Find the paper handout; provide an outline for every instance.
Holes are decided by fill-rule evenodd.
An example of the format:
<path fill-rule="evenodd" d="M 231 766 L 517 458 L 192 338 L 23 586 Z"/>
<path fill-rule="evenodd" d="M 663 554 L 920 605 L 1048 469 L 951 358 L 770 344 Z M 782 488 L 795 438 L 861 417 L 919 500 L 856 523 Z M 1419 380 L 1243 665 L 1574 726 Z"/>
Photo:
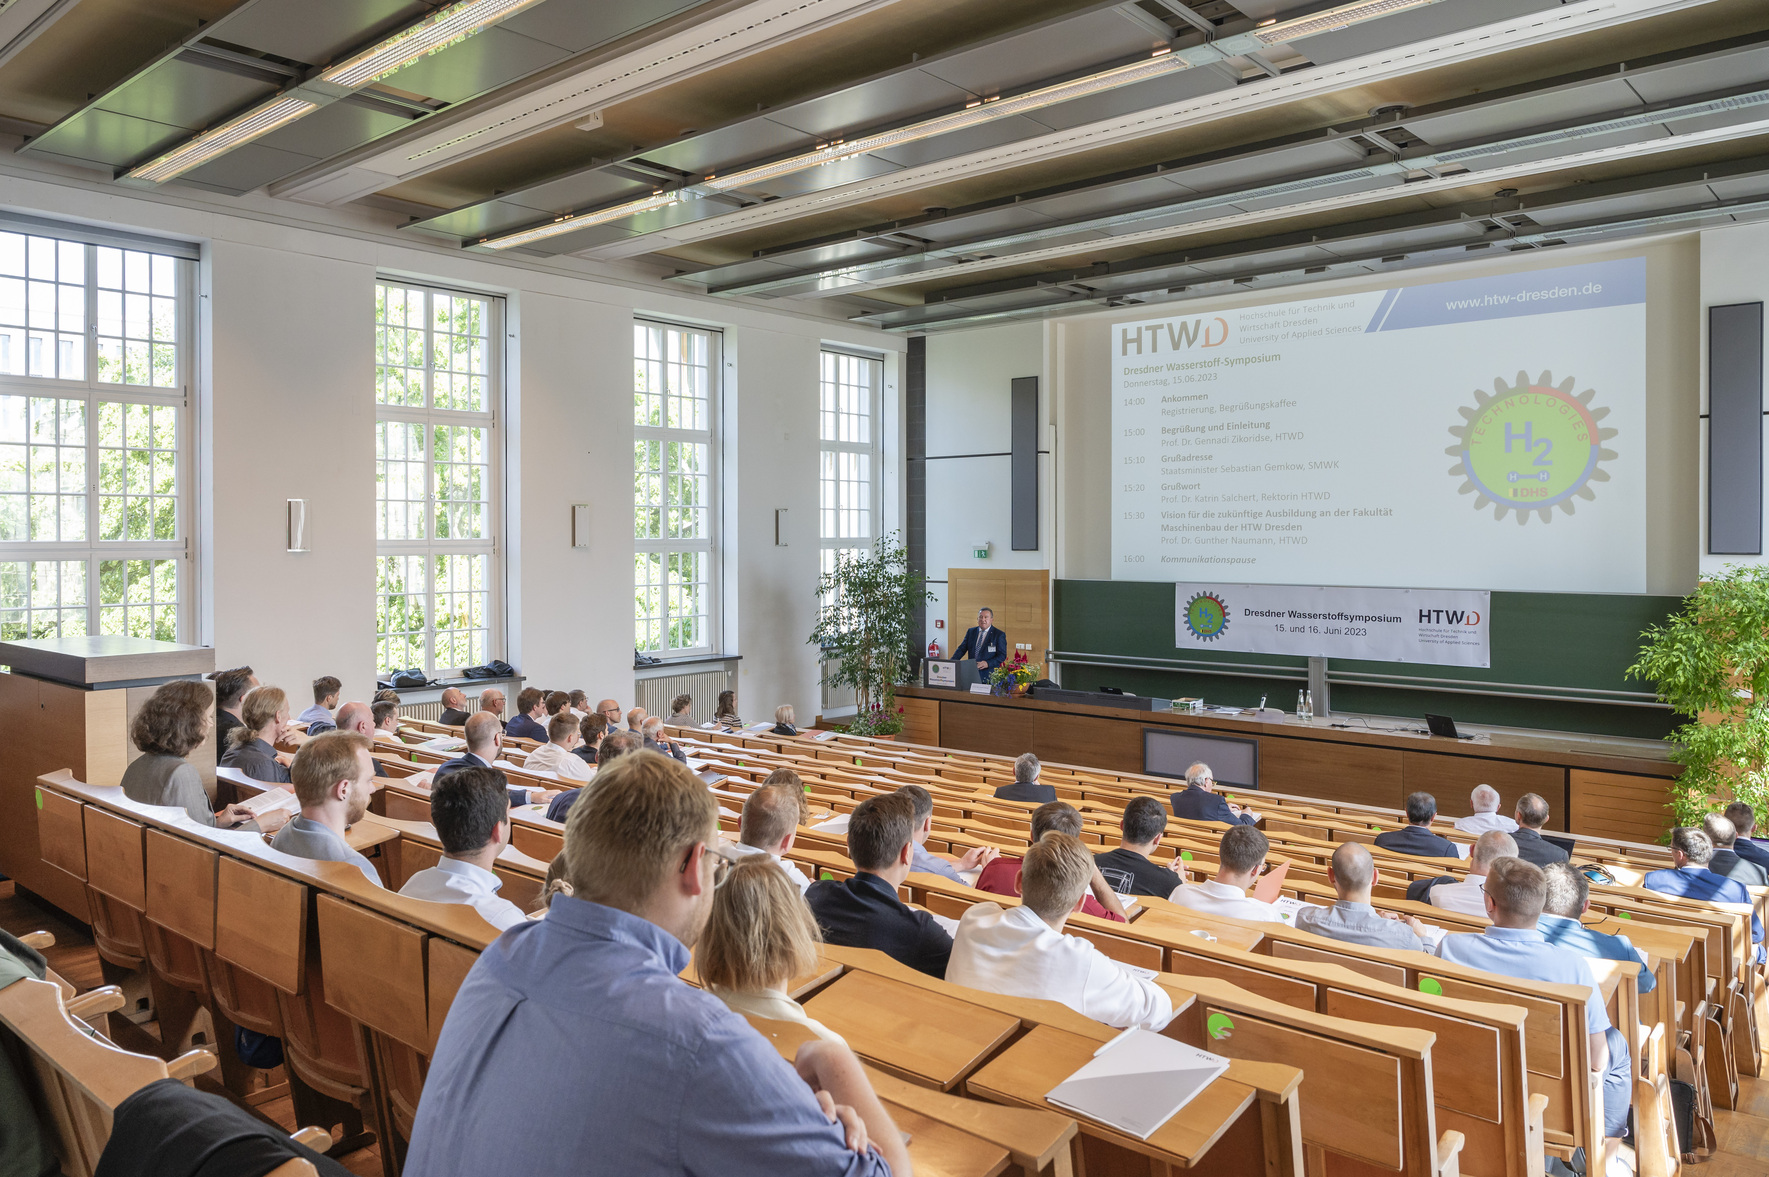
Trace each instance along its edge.
<path fill-rule="evenodd" d="M 1228 1060 L 1146 1029 L 1134 1028 L 1103 1046 L 1088 1063 L 1046 1095 L 1050 1103 L 1145 1140 L 1228 1069 Z"/>

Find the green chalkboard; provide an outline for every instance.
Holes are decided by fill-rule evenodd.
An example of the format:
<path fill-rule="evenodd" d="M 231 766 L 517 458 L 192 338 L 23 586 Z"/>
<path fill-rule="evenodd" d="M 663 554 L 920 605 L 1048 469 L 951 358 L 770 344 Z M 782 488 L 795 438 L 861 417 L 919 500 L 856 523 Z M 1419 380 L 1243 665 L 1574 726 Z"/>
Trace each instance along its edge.
<path fill-rule="evenodd" d="M 1431 711 L 1475 722 L 1658 738 L 1679 721 L 1668 709 L 1634 705 L 1650 699 L 1650 684 L 1627 679 L 1624 672 L 1637 656 L 1643 629 L 1664 620 L 1682 604 L 1679 596 L 1493 592 L 1491 602 L 1491 668 L 1467 668 L 1333 659 L 1333 710 L 1407 716 Z M 1174 644 L 1174 585 L 1160 582 L 1059 580 L 1053 583 L 1052 648 L 1064 654 L 1064 685 L 1086 690 L 1106 686 L 1157 696 L 1199 695 L 1228 705 L 1249 705 L 1265 694 L 1276 707 L 1293 709 L 1296 691 L 1306 684 L 1305 658 L 1178 649 Z"/>

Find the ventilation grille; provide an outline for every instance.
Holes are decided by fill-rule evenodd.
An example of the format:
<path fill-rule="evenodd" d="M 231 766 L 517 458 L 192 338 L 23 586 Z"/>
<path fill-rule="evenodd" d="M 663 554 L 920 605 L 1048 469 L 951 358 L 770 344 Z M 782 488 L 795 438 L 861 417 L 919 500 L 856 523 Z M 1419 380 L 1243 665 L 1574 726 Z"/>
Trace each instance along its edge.
<path fill-rule="evenodd" d="M 733 672 L 727 668 L 712 668 L 691 673 L 671 674 L 641 679 L 637 683 L 637 704 L 650 715 L 669 717 L 671 700 L 677 695 L 688 694 L 693 700 L 690 712 L 696 725 L 712 720 L 719 693 L 733 687 Z"/>

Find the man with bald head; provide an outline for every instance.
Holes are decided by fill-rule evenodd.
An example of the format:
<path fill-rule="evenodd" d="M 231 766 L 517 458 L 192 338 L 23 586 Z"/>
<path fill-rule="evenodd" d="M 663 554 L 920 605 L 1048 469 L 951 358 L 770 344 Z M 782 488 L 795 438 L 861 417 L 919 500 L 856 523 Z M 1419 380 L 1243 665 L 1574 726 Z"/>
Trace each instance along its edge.
<path fill-rule="evenodd" d="M 432 778 L 432 783 L 439 782 L 450 774 L 465 768 L 487 768 L 493 765 L 504 738 L 503 726 L 495 714 L 482 710 L 469 718 L 465 726 L 466 753 L 437 767 Z M 508 791 L 511 805 L 539 804 L 549 801 L 557 795 L 557 791 L 511 787 Z"/>
<path fill-rule="evenodd" d="M 442 693 L 441 702 L 443 709 L 437 720 L 443 725 L 456 726 L 464 725 L 471 714 L 466 710 L 467 701 L 463 692 L 457 688 L 448 688 Z"/>
<path fill-rule="evenodd" d="M 497 719 L 500 732 L 504 729 L 503 713 L 505 708 L 505 697 L 502 691 L 495 688 L 487 688 L 481 692 L 479 714 L 488 714 Z"/>
<path fill-rule="evenodd" d="M 605 698 L 597 703 L 595 710 L 607 720 L 607 729 L 611 732 L 619 730 L 622 720 L 622 711 L 617 700 L 612 698 Z"/>
<path fill-rule="evenodd" d="M 1308 907 L 1296 912 L 1295 923 L 1300 930 L 1344 942 L 1375 947 L 1424 951 L 1429 950 L 1423 939 L 1424 925 L 1411 916 L 1399 919 L 1377 911 L 1371 903 L 1372 888 L 1380 875 L 1369 852 L 1361 843 L 1350 842 L 1340 845 L 1332 857 L 1328 876 L 1339 898 L 1331 907 Z"/>
<path fill-rule="evenodd" d="M 644 708 L 636 706 L 626 713 L 627 730 L 643 737 L 643 725 L 649 714 Z"/>
<path fill-rule="evenodd" d="M 372 707 L 367 703 L 352 701 L 342 705 L 335 714 L 334 722 L 337 730 L 357 733 L 371 742 L 371 753 L 377 730 Z M 390 776 L 377 758 L 373 763 L 376 777 Z"/>

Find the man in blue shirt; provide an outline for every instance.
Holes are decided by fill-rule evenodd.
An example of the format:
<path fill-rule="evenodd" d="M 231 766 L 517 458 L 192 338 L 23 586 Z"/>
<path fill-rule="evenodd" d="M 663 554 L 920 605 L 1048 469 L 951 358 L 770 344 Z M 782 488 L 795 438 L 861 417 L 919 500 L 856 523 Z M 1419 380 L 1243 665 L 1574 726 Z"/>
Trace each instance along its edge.
<path fill-rule="evenodd" d="M 1544 911 L 1536 924 L 1548 942 L 1577 952 L 1586 957 L 1638 963 L 1642 967 L 1637 977 L 1637 990 L 1643 994 L 1654 990 L 1656 982 L 1645 958 L 1625 936 L 1603 932 L 1583 926 L 1579 918 L 1589 909 L 1589 880 L 1568 863 L 1562 862 L 1543 867 L 1547 888 Z"/>
<path fill-rule="evenodd" d="M 1736 834 L 1734 850 L 1741 859 L 1758 864 L 1769 871 L 1769 845 L 1752 837 L 1756 820 L 1754 811 L 1748 803 L 1736 801 L 1725 807 L 1724 816 L 1733 823 Z"/>
<path fill-rule="evenodd" d="M 333 713 L 337 708 L 341 691 L 341 681 L 334 676 L 323 676 L 314 680 L 312 684 L 314 704 L 299 715 L 296 719 L 307 724 L 307 735 L 312 736 L 337 728 Z"/>
<path fill-rule="evenodd" d="M 909 784 L 900 787 L 897 792 L 910 800 L 913 806 L 912 872 L 937 874 L 954 882 L 965 883 L 959 872 L 978 869 L 998 856 L 999 851 L 992 847 L 972 847 L 956 862 L 927 851 L 924 844 L 931 835 L 931 819 L 934 807 L 932 797 L 921 785 Z"/>
<path fill-rule="evenodd" d="M 1701 830 L 1680 826 L 1672 833 L 1671 848 L 1673 869 L 1650 871 L 1641 882 L 1644 888 L 1675 896 L 1717 902 L 1751 905 L 1752 899 L 1744 885 L 1707 869 L 1713 855 L 1713 844 Z M 1763 927 L 1753 909 L 1751 916 L 1751 938 L 1757 948 L 1754 960 L 1763 964 Z"/>
<path fill-rule="evenodd" d="M 1549 943 L 1537 924 L 1546 899 L 1547 885 L 1541 869 L 1518 858 L 1500 857 L 1489 866 L 1485 885 L 1487 913 L 1493 924 L 1482 932 L 1447 935 L 1437 949 L 1440 958 L 1485 971 L 1515 978 L 1584 986 L 1590 990 L 1585 1009 L 1591 1072 L 1603 1076 L 1604 1136 L 1618 1138 L 1626 1133 L 1633 1075 L 1626 1037 L 1612 1027 L 1592 969 L 1580 953 Z"/>
<path fill-rule="evenodd" d="M 902 1139 L 850 1049 L 818 1039 L 801 1046 L 794 1064 L 717 998 L 680 980 L 730 861 L 718 855 L 717 802 L 688 769 L 654 752 L 638 752 L 600 770 L 597 786 L 568 820 L 565 875 L 573 893 L 555 895 L 545 918 L 511 929 L 482 953 L 457 994 L 443 1028 L 414 1125 L 406 1166 L 425 1177 L 469 1177 L 506 1172 L 542 1177 L 606 1174 L 624 1177 L 813 1177 L 903 1177 L 911 1171 Z"/>

